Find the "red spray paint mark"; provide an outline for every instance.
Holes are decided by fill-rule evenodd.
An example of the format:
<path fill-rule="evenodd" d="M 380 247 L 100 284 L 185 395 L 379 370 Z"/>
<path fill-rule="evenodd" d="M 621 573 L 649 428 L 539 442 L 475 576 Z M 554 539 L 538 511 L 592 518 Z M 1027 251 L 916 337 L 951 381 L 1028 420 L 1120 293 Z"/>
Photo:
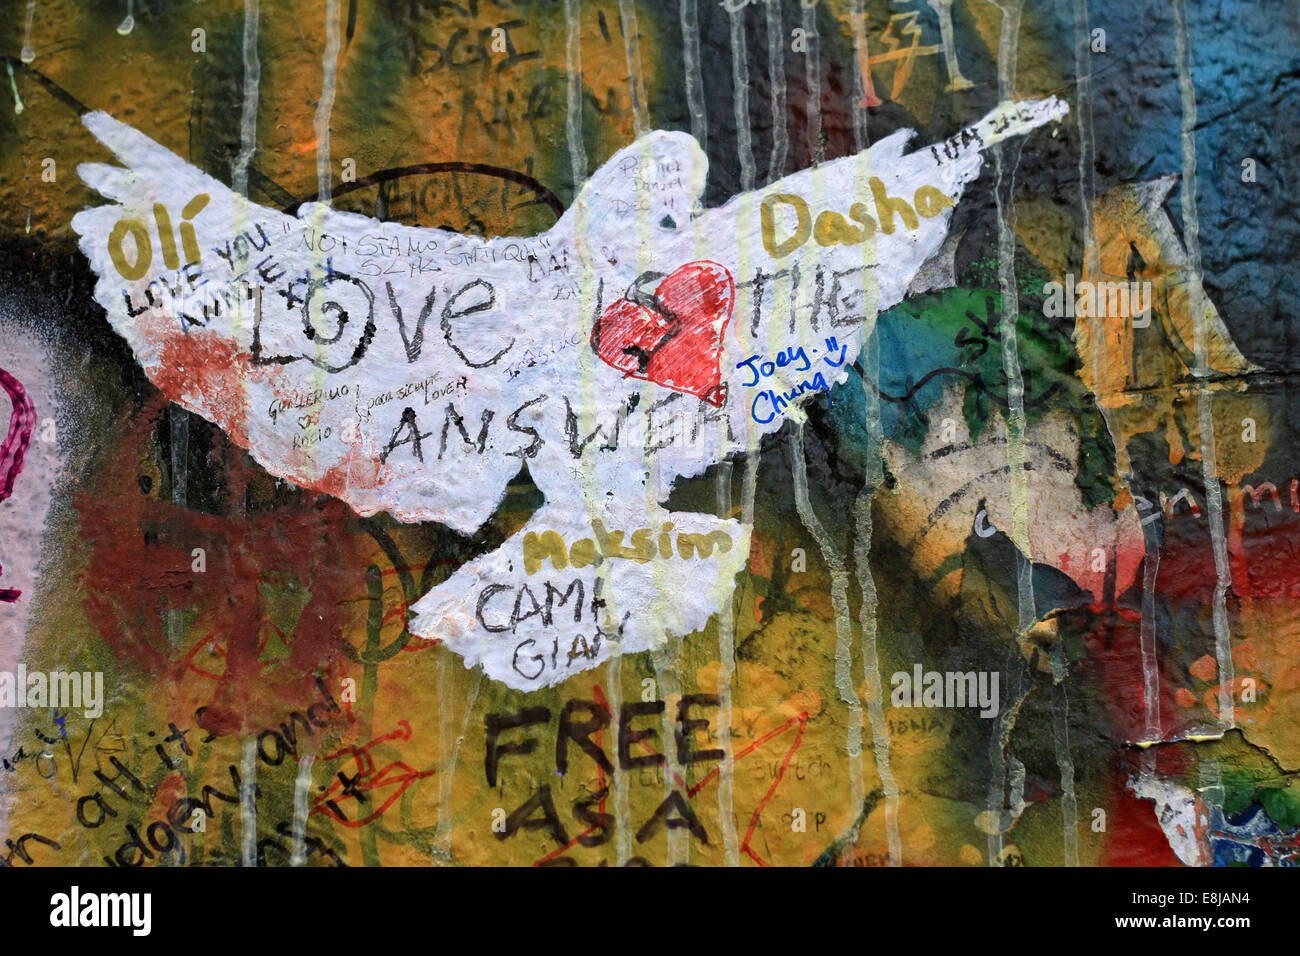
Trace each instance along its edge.
<path fill-rule="evenodd" d="M 167 336 L 162 339 L 162 350 L 159 365 L 146 369 L 152 382 L 173 401 L 195 410 L 222 428 L 237 446 L 249 448 L 245 383 L 249 376 L 248 357 L 222 337 L 213 333 L 197 330 L 183 337 Z"/>
<path fill-rule="evenodd" d="M 283 708 L 300 709 L 317 698 L 313 675 L 333 672 L 346 653 L 347 634 L 361 619 L 357 603 L 364 601 L 364 585 L 356 569 L 375 559 L 373 548 L 355 534 L 355 517 L 340 500 L 300 491 L 249 507 L 255 482 L 267 483 L 263 472 L 220 431 L 212 428 L 209 462 L 222 493 L 212 512 L 176 504 L 140 484 L 141 463 L 157 459 L 156 437 L 169 403 L 161 394 L 149 399 L 73 493 L 87 553 L 74 591 L 95 634 L 106 643 L 120 664 L 161 683 L 178 685 L 187 675 L 200 681 L 194 703 L 207 707 L 201 727 L 216 734 L 249 734 L 276 724 Z M 187 609 L 186 640 L 174 645 L 166 621 L 167 610 Z M 193 547 L 206 549 L 206 572 L 190 570 Z M 301 592 L 301 606 L 284 596 Z"/>
<path fill-rule="evenodd" d="M 319 758 L 324 761 L 347 759 L 354 761 L 356 774 L 349 779 L 344 771 L 339 772 L 330 787 L 314 801 L 309 815 L 323 814 L 343 826 L 355 829 L 373 822 L 398 800 L 411 785 L 436 773 L 435 768 L 417 772 L 403 761 L 391 761 L 378 770 L 372 750 L 379 744 L 387 742 L 409 742 L 412 737 L 411 725 L 405 720 L 398 720 L 398 729 L 374 739 L 361 747 L 350 746 Z M 337 802 L 346 797 L 353 797 L 359 807 L 367 807 L 371 812 L 355 818 L 349 818 Z M 377 806 L 369 803 L 383 795 L 384 799 Z"/>
<path fill-rule="evenodd" d="M 640 284 L 660 276 L 655 273 L 643 273 L 623 297 L 605 309 L 595 324 L 590 341 L 592 349 L 604 362 L 632 377 L 647 380 L 673 390 L 696 396 L 716 407 L 722 407 L 726 389 L 721 383 L 720 360 L 726 327 L 732 315 L 735 297 L 734 280 L 724 267 L 708 260 L 685 264 L 661 280 L 651 293 Z"/>
<path fill-rule="evenodd" d="M 7 434 L 0 448 L 0 502 L 10 497 L 16 480 L 22 469 L 26 453 L 30 445 L 35 416 L 33 403 L 21 383 L 4 369 L 0 369 L 0 385 L 8 395 L 12 405 L 10 422 Z M 15 602 L 21 593 L 18 589 L 0 588 L 0 601 Z"/>

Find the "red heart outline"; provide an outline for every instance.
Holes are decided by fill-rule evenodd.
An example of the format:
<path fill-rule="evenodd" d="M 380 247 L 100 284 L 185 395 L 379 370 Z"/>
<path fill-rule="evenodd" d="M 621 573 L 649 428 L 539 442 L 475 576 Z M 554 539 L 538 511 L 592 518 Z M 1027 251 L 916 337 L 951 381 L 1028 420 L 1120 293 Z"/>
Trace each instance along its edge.
<path fill-rule="evenodd" d="M 696 396 L 717 408 L 723 406 L 727 387 L 722 383 L 720 362 L 726 328 L 734 312 L 735 284 L 730 272 L 717 262 L 702 260 L 684 264 L 666 276 L 650 272 L 641 274 L 622 298 L 605 308 L 591 331 L 590 345 L 600 359 L 630 377 L 650 381 L 668 389 Z M 661 278 L 653 293 L 647 295 L 643 284 L 655 278 Z"/>

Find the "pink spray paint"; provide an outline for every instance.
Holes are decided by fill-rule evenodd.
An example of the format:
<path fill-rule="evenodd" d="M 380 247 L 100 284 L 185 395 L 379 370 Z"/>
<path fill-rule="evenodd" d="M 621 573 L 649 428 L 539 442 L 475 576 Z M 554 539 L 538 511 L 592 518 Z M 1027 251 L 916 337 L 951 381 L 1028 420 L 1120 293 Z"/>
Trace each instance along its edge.
<path fill-rule="evenodd" d="M 0 503 L 11 496 L 15 482 L 22 469 L 27 450 L 30 446 L 35 416 L 33 403 L 21 383 L 4 369 L 0 368 L 0 385 L 8 395 L 12 405 L 8 432 L 0 448 Z M 16 589 L 0 588 L 0 601 L 15 602 L 22 592 Z"/>

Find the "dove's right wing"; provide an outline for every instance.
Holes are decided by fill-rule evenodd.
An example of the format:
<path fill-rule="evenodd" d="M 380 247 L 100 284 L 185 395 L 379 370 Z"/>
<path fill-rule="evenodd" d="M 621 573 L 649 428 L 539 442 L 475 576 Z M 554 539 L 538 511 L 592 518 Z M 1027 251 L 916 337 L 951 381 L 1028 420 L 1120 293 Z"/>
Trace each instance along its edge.
<path fill-rule="evenodd" d="M 758 190 L 741 194 L 692 221 L 693 235 L 679 238 L 661 272 L 680 261 L 708 257 L 729 271 L 736 283 L 735 313 L 727 329 L 719 366 L 726 391 L 727 432 L 711 453 L 703 456 L 697 446 L 669 447 L 658 460 L 665 474 L 695 475 L 724 455 L 742 452 L 764 434 L 775 431 L 817 392 L 844 382 L 879 314 L 902 301 L 921 267 L 938 252 L 947 237 L 953 213 L 967 186 L 978 177 L 986 148 L 1061 118 L 1069 108 L 1063 101 L 1050 97 L 1041 100 L 1005 103 L 944 142 L 904 151 L 914 131 L 898 130 L 859 153 L 796 172 Z"/>

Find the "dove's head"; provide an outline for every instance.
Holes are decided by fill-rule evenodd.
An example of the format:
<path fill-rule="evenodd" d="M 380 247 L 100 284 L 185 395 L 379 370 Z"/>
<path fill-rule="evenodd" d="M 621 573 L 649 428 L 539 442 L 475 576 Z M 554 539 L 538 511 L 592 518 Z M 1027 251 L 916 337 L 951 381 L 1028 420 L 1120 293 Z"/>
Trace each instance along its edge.
<path fill-rule="evenodd" d="M 558 230 L 572 232 L 580 242 L 585 233 L 598 234 L 601 219 L 611 215 L 634 223 L 632 231 L 622 236 L 625 245 L 644 244 L 652 248 L 657 239 L 673 236 L 700 212 L 699 201 L 705 187 L 709 165 L 707 156 L 694 138 L 685 132 L 653 131 L 642 136 L 607 159 L 579 192 L 576 200 L 561 218 Z M 618 254 L 615 249 L 607 247 L 608 253 Z"/>

